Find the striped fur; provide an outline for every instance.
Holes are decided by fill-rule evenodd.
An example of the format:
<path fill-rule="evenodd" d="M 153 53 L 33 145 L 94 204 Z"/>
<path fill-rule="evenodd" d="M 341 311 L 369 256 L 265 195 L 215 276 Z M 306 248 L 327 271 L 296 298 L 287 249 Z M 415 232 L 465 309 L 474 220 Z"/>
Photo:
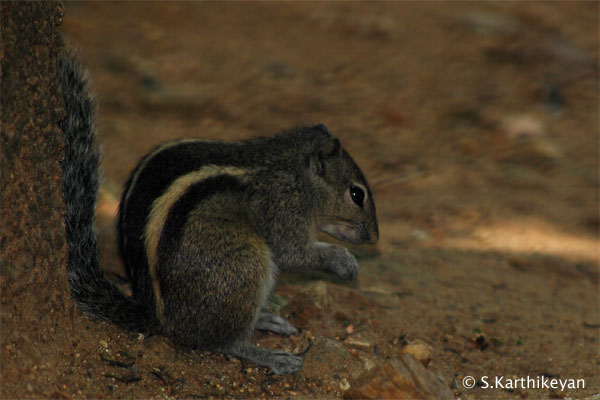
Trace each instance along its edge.
<path fill-rule="evenodd" d="M 177 202 L 192 185 L 200 183 L 209 178 L 221 175 L 228 175 L 239 176 L 248 172 L 244 169 L 211 165 L 207 165 L 198 170 L 179 177 L 166 189 L 163 195 L 155 199 L 152 204 L 150 212 L 148 216 L 144 234 L 146 253 L 148 264 L 150 278 L 153 283 L 154 292 L 156 303 L 155 307 L 158 318 L 162 320 L 164 307 L 160 292 L 160 286 L 156 274 L 156 268 L 158 248 L 158 244 L 165 224 L 175 202 Z M 127 202 L 127 195 L 125 195 L 125 202 Z"/>

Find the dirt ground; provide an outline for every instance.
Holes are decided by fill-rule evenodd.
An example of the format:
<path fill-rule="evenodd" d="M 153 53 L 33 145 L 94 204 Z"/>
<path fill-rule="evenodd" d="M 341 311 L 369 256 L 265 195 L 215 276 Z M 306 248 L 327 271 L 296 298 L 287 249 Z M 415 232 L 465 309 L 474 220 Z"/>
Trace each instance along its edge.
<path fill-rule="evenodd" d="M 257 331 L 254 341 L 266 346 L 301 352 L 311 342 L 303 371 L 292 376 L 274 376 L 266 369 L 208 352 L 194 353 L 178 349 L 162 338 L 146 338 L 86 318 L 73 309 L 66 335 L 52 342 L 64 347 L 20 352 L 21 343 L 7 343 L 1 351 L 19 358 L 19 368 L 2 383 L 5 397 L 98 398 L 260 398 L 273 397 L 330 398 L 342 396 L 361 373 L 399 355 L 405 345 L 420 339 L 432 347 L 428 365 L 460 398 L 600 398 L 599 195 L 599 2 L 471 2 L 225 3 L 68 2 L 62 30 L 89 69 L 99 105 L 100 138 L 104 149 L 104 182 L 98 214 L 103 266 L 118 275 L 121 267 L 115 247 L 114 219 L 121 188 L 139 158 L 157 144 L 172 138 L 195 137 L 232 140 L 272 134 L 294 126 L 324 122 L 341 140 L 368 177 L 378 209 L 381 242 L 371 248 L 355 249 L 361 268 L 358 280 L 349 284 L 326 277 L 283 277 L 275 308 L 301 330 L 300 336 L 285 338 Z M 506 387 L 508 379 L 583 379 L 585 388 Z M 36 327 L 23 326 L 23 344 L 32 330 L 52 337 L 58 329 L 45 319 Z M 503 377 L 504 388 L 485 387 L 497 377 Z M 471 375 L 477 386 L 467 390 L 461 381 Z"/>

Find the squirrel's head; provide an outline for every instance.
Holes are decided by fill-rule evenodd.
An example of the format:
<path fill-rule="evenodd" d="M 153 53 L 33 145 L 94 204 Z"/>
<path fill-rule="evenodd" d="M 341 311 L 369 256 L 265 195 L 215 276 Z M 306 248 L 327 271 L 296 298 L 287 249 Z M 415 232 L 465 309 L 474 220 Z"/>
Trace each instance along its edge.
<path fill-rule="evenodd" d="M 346 241 L 356 244 L 368 243 L 373 244 L 377 242 L 379 235 L 375 205 L 371 191 L 362 172 L 350 156 L 342 147 L 339 139 L 331 135 L 325 125 L 320 124 L 312 128 L 325 133 L 317 140 L 307 160 L 308 173 L 319 198 L 319 204 L 316 210 L 315 220 L 317 229 L 330 235 L 339 240 Z"/>

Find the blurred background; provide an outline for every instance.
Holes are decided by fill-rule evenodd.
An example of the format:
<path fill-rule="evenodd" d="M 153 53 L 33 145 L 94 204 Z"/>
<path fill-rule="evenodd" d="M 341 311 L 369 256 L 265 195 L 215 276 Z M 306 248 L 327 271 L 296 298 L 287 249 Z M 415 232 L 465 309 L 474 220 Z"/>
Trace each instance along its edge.
<path fill-rule="evenodd" d="M 449 381 L 468 373 L 552 374 L 564 377 L 586 377 L 598 393 L 599 267 L 599 2 L 283 2 L 117 2 L 67 2 L 63 31 L 88 67 L 99 105 L 99 133 L 104 152 L 104 182 L 99 211 L 104 263 L 118 267 L 112 226 L 122 186 L 140 157 L 162 141 L 186 136 L 230 140 L 270 135 L 298 125 L 325 123 L 362 167 L 374 192 L 382 236 L 376 248 L 361 250 L 361 278 L 352 288 L 384 308 L 333 305 L 333 312 L 355 316 L 353 326 L 380 326 L 364 332 L 364 340 L 393 355 L 405 340 L 422 339 L 434 349 L 430 367 Z M 309 319 L 303 327 L 324 336 L 333 334 Z M 485 349 L 473 337 L 485 333 Z M 338 284 L 327 284 L 333 294 Z"/>

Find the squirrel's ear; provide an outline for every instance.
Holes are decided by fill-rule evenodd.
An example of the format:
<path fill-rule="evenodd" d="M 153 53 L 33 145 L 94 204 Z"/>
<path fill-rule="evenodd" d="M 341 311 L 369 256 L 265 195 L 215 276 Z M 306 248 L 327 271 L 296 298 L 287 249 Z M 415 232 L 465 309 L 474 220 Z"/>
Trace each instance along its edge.
<path fill-rule="evenodd" d="M 320 131 L 324 133 L 328 136 L 331 136 L 331 134 L 328 128 L 325 124 L 321 123 L 320 123 L 316 125 L 311 129 Z"/>
<path fill-rule="evenodd" d="M 339 139 L 332 136 L 322 141 L 319 146 L 318 153 L 319 158 L 323 160 L 328 158 L 340 156 L 342 147 Z"/>
<path fill-rule="evenodd" d="M 309 167 L 312 172 L 317 175 L 322 175 L 324 172 L 326 162 L 332 158 L 341 156 L 342 150 L 341 144 L 339 139 L 332 136 L 321 141 L 313 154 L 310 155 L 309 160 Z"/>

